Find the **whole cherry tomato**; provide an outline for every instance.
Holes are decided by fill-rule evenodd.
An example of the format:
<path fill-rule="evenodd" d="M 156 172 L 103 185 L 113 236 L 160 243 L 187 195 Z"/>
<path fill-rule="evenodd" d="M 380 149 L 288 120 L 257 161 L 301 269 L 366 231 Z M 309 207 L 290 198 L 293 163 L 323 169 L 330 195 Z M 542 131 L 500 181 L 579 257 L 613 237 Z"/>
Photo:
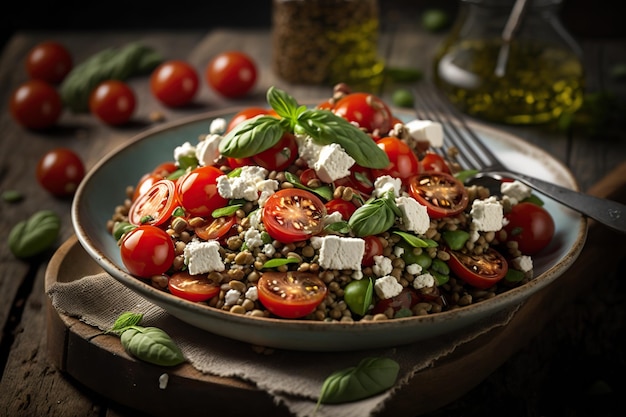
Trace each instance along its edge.
<path fill-rule="evenodd" d="M 228 201 L 219 194 L 217 186 L 217 178 L 223 175 L 223 172 L 217 168 L 212 166 L 205 166 L 194 169 L 177 180 L 177 193 L 178 199 L 181 204 L 188 213 L 194 216 L 210 216 L 214 210 L 227 206 Z"/>
<path fill-rule="evenodd" d="M 270 113 L 270 110 L 260 107 L 248 107 L 236 113 L 233 117 L 229 122 L 227 126 L 226 132 L 233 130 L 233 128 L 239 124 L 244 121 L 260 115 L 266 115 Z"/>
<path fill-rule="evenodd" d="M 534 255 L 546 247 L 551 241 L 555 232 L 555 224 L 553 219 L 549 212 L 544 208 L 536 204 L 528 202 L 523 202 L 512 206 L 511 211 L 504 216 L 508 222 L 503 229 L 507 232 L 507 241 L 514 241 L 518 243 L 518 248 L 523 254 L 530 255 Z"/>
<path fill-rule="evenodd" d="M 347 94 L 339 100 L 332 109 L 333 112 L 351 122 L 355 122 L 362 128 L 371 133 L 377 130 L 381 136 L 387 135 L 392 126 L 393 117 L 389 108 L 385 102 L 376 96 L 368 93 L 359 93 Z"/>
<path fill-rule="evenodd" d="M 268 149 L 257 154 L 251 157 L 254 165 L 258 165 L 267 169 L 270 171 L 280 171 L 284 170 L 294 162 L 298 155 L 298 146 L 294 135 L 290 133 L 286 132 L 276 144 Z"/>
<path fill-rule="evenodd" d="M 58 148 L 48 152 L 39 160 L 36 172 L 37 180 L 42 187 L 52 194 L 58 197 L 65 197 L 73 195 L 85 174 L 85 170 L 83 162 L 77 154 L 71 150 L 66 148 Z"/>
<path fill-rule="evenodd" d="M 348 220 L 356 210 L 356 206 L 350 201 L 346 201 L 340 198 L 336 198 L 329 201 L 325 204 L 328 213 L 339 212 L 341 215 L 343 220 Z"/>
<path fill-rule="evenodd" d="M 250 92 L 255 84 L 257 76 L 257 69 L 255 63 L 247 54 L 237 51 L 228 51 L 216 55 L 208 64 L 205 71 L 205 77 L 208 84 L 216 91 L 223 96 L 229 98 L 238 98 L 242 97 Z"/>
<path fill-rule="evenodd" d="M 362 263 L 363 266 L 371 266 L 375 264 L 374 257 L 383 255 L 384 249 L 383 244 L 380 238 L 374 235 L 363 237 L 365 244 L 365 248 Z"/>
<path fill-rule="evenodd" d="M 104 122 L 111 125 L 120 125 L 128 122 L 134 113 L 136 105 L 136 99 L 133 90 L 124 82 L 117 80 L 108 80 L 99 84 L 92 92 L 89 99 L 89 107 L 91 112 L 97 117 Z"/>
<path fill-rule="evenodd" d="M 18 123 L 27 128 L 35 130 L 39 130 L 46 129 L 56 124 L 62 112 L 62 102 L 59 94 L 54 87 L 42 80 L 35 79 L 26 82 L 19 86 L 13 93 L 10 100 L 10 109 L 13 117 Z"/>
<path fill-rule="evenodd" d="M 421 161 L 421 169 L 424 171 L 429 171 L 444 172 L 450 174 L 451 171 L 445 159 L 440 155 L 433 152 L 427 152 L 424 156 Z"/>
<path fill-rule="evenodd" d="M 387 175 L 401 179 L 404 183 L 412 176 L 416 174 L 420 171 L 420 164 L 417 157 L 407 143 L 396 137 L 385 137 L 376 142 L 378 147 L 385 151 L 390 161 L 390 165 L 383 169 L 376 169 L 372 170 L 373 174 L 375 178 L 380 176 Z"/>
<path fill-rule="evenodd" d="M 128 232 L 124 237 L 120 245 L 120 251 L 122 260 L 130 274 L 144 278 L 148 278 L 155 275 L 160 275 L 166 272 L 171 266 L 175 256 L 175 251 L 172 239 L 165 231 L 158 227 L 149 225 L 142 225 Z"/>
<path fill-rule="evenodd" d="M 73 62 L 70 52 L 61 44 L 54 41 L 45 41 L 32 48 L 27 55 L 25 64 L 27 72 L 31 79 L 38 79 L 53 84 L 59 84 L 71 70 L 73 66 Z"/>
<path fill-rule="evenodd" d="M 152 73 L 150 79 L 150 86 L 152 94 L 161 102 L 167 106 L 172 107 L 180 107 L 188 104 L 194 99 L 199 87 L 199 78 L 195 68 L 186 62 L 179 60 L 172 60 L 161 63 Z"/>

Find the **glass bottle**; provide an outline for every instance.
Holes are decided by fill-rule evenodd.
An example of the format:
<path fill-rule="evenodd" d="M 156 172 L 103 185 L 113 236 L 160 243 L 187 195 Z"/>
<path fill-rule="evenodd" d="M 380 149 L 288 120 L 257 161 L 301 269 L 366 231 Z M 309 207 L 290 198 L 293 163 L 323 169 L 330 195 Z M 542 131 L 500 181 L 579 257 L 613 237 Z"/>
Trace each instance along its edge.
<path fill-rule="evenodd" d="M 333 85 L 343 81 L 356 89 L 375 90 L 382 82 L 384 63 L 378 56 L 379 11 L 377 0 L 273 0 L 272 11 L 273 70 L 280 77 L 286 81 L 297 84 Z"/>
<path fill-rule="evenodd" d="M 508 43 L 502 35 L 516 0 L 461 0 L 461 5 L 455 24 L 447 38 L 440 47 L 434 59 L 433 77 L 436 84 L 458 108 L 471 115 L 492 121 L 513 124 L 533 124 L 546 123 L 559 118 L 562 113 L 575 111 L 583 103 L 584 73 L 579 46 L 562 25 L 558 15 L 562 0 L 528 0 L 518 24 Z"/>

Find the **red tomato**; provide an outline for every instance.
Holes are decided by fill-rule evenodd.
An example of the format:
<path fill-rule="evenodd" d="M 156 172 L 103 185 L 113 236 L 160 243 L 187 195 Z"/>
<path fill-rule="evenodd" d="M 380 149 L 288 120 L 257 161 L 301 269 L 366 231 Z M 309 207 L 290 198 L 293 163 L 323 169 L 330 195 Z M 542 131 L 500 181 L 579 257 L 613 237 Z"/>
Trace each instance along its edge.
<path fill-rule="evenodd" d="M 451 256 L 448 262 L 451 271 L 458 277 L 470 285 L 480 289 L 490 288 L 502 279 L 506 274 L 508 270 L 508 264 L 505 258 L 499 252 L 490 247 L 484 254 L 466 254 L 456 251 L 448 250 Z"/>
<path fill-rule="evenodd" d="M 89 107 L 91 112 L 102 121 L 110 125 L 120 125 L 129 121 L 135 110 L 136 104 L 136 99 L 133 90 L 124 82 L 117 80 L 108 80 L 99 84 L 92 92 L 89 99 Z"/>
<path fill-rule="evenodd" d="M 237 158 L 227 157 L 227 163 L 230 168 L 233 169 L 245 166 L 250 166 L 255 165 L 251 158 L 248 157 L 244 158 Z"/>
<path fill-rule="evenodd" d="M 291 319 L 303 317 L 315 311 L 316 307 L 324 300 L 327 292 L 327 288 L 323 281 L 316 274 L 305 272 L 290 271 L 288 272 L 264 272 L 259 279 L 257 285 L 259 301 L 272 313 L 277 316 Z"/>
<path fill-rule="evenodd" d="M 148 225 L 142 225 L 128 232 L 123 239 L 120 245 L 121 257 L 123 262 L 130 274 L 144 278 L 148 278 L 155 275 L 160 275 L 166 272 L 171 266 L 175 256 L 175 251 L 173 242 L 170 236 L 163 230 L 157 227 Z"/>
<path fill-rule="evenodd" d="M 411 309 L 411 307 L 420 301 L 420 298 L 416 291 L 411 288 L 406 287 L 402 290 L 400 294 L 391 298 L 387 299 L 382 299 L 377 302 L 374 307 L 373 312 L 375 314 L 384 313 L 387 309 L 391 308 L 395 313 L 403 309 Z"/>
<path fill-rule="evenodd" d="M 258 165 L 267 169 L 270 171 L 283 171 L 293 163 L 298 156 L 298 146 L 294 135 L 290 133 L 286 132 L 274 146 L 251 157 L 254 165 Z"/>
<path fill-rule="evenodd" d="M 284 243 L 303 241 L 321 232 L 324 226 L 323 219 L 326 214 L 326 209 L 320 198 L 308 191 L 294 188 L 280 190 L 269 197 L 263 209 L 262 218 L 267 232 L 272 238 Z"/>
<path fill-rule="evenodd" d="M 321 103 L 319 103 L 316 107 L 317 109 L 326 110 L 332 110 L 334 107 L 334 101 L 331 99 L 329 99 Z"/>
<path fill-rule="evenodd" d="M 442 172 L 452 174 L 446 160 L 440 155 L 433 152 L 427 152 L 424 156 L 421 161 L 421 167 L 423 171 L 429 171 Z"/>
<path fill-rule="evenodd" d="M 214 210 L 221 208 L 227 205 L 228 201 L 219 195 L 217 187 L 217 178 L 223 175 L 223 172 L 217 168 L 212 166 L 198 167 L 177 180 L 177 194 L 179 201 L 186 211 L 191 215 L 205 217 L 211 215 Z"/>
<path fill-rule="evenodd" d="M 181 298 L 194 302 L 198 302 L 205 301 L 219 294 L 220 290 L 220 284 L 208 278 L 208 274 L 192 275 L 187 272 L 176 272 L 168 279 L 168 289 L 170 293 Z"/>
<path fill-rule="evenodd" d="M 85 169 L 82 161 L 78 155 L 69 149 L 63 148 L 58 148 L 46 153 L 38 162 L 36 173 L 37 179 L 41 186 L 53 195 L 60 197 L 64 197 L 73 195 L 85 174 Z"/>
<path fill-rule="evenodd" d="M 231 131 L 236 126 L 242 122 L 260 115 L 269 115 L 269 110 L 264 108 L 258 107 L 250 107 L 242 110 L 235 114 L 227 126 L 226 132 Z"/>
<path fill-rule="evenodd" d="M 138 196 L 131 206 L 129 210 L 128 218 L 130 223 L 136 225 L 147 224 L 156 226 L 161 224 L 168 220 L 178 205 L 176 194 L 176 187 L 174 182 L 166 179 L 161 179 L 153 184 L 146 192 Z"/>
<path fill-rule="evenodd" d="M 205 73 L 205 77 L 209 85 L 222 96 L 230 98 L 238 98 L 242 97 L 251 91 L 256 81 L 257 75 L 257 70 L 254 61 L 247 55 L 241 52 L 235 51 L 222 52 L 216 56 L 208 63 Z"/>
<path fill-rule="evenodd" d="M 37 45 L 29 51 L 25 63 L 27 72 L 31 79 L 38 79 L 53 84 L 57 84 L 61 82 L 70 71 L 73 65 L 72 57 L 67 49 L 60 43 L 53 41 L 46 41 Z"/>
<path fill-rule="evenodd" d="M 393 117 L 390 110 L 386 104 L 379 98 L 371 94 L 365 93 L 351 93 L 338 100 L 332 111 L 336 114 L 351 122 L 356 122 L 362 128 L 371 133 L 378 129 L 380 135 L 386 135 L 391 130 Z"/>
<path fill-rule="evenodd" d="M 363 266 L 371 266 L 375 264 L 374 256 L 379 256 L 383 255 L 384 248 L 381 240 L 378 236 L 371 235 L 362 238 L 365 240 L 365 248 L 362 263 Z"/>
<path fill-rule="evenodd" d="M 416 174 L 420 171 L 420 164 L 418 158 L 408 145 L 403 141 L 395 137 L 386 137 L 381 139 L 377 143 L 378 147 L 385 151 L 390 161 L 390 165 L 383 169 L 373 169 L 372 172 L 375 178 L 385 175 L 389 175 L 393 177 L 398 178 L 405 182 L 412 176 Z"/>
<path fill-rule="evenodd" d="M 341 199 L 335 199 L 328 201 L 325 205 L 327 213 L 339 212 L 341 215 L 343 220 L 348 220 L 356 210 L 356 206 L 352 202 Z"/>
<path fill-rule="evenodd" d="M 299 177 L 300 183 L 306 186 L 308 186 L 309 182 L 314 181 L 321 181 L 317 175 L 316 171 L 315 170 L 311 168 L 306 168 L 308 169 L 303 170 Z"/>
<path fill-rule="evenodd" d="M 172 161 L 167 161 L 169 162 L 164 162 L 155 167 L 153 171 L 151 172 L 154 174 L 160 175 L 164 177 L 169 175 L 175 172 L 178 168 L 176 165 L 176 163 Z"/>
<path fill-rule="evenodd" d="M 56 124 L 62 112 L 63 105 L 59 94 L 54 87 L 44 81 L 38 80 L 30 80 L 18 87 L 13 93 L 10 100 L 10 107 L 12 115 L 18 123 L 27 128 L 37 130 L 48 128 Z"/>
<path fill-rule="evenodd" d="M 335 186 L 339 186 L 341 185 L 350 187 L 364 195 L 368 196 L 374 191 L 374 182 L 375 180 L 374 175 L 371 169 L 360 166 L 361 165 L 354 164 L 350 169 L 350 175 L 334 182 Z"/>
<path fill-rule="evenodd" d="M 172 107 L 178 107 L 186 105 L 192 101 L 198 91 L 199 83 L 199 78 L 195 68 L 186 62 L 179 60 L 171 60 L 161 63 L 152 73 L 150 79 L 150 86 L 152 94 L 161 102 L 167 106 Z"/>
<path fill-rule="evenodd" d="M 544 208 L 538 205 L 527 202 L 523 202 L 512 206 L 510 212 L 504 216 L 509 222 L 503 227 L 507 234 L 507 240 L 517 242 L 518 248 L 523 254 L 530 255 L 534 255 L 543 249 L 549 244 L 553 237 L 555 232 L 555 224 L 553 219 L 549 212 Z"/>
<path fill-rule="evenodd" d="M 160 174 L 148 173 L 142 176 L 134 190 L 132 201 L 136 201 L 138 197 L 144 194 L 157 182 L 164 178 Z"/>
<path fill-rule="evenodd" d="M 413 198 L 426 207 L 430 217 L 435 219 L 455 215 L 464 211 L 468 204 L 469 200 L 467 192 L 463 184 L 451 175 L 446 173 L 440 172 L 428 171 L 409 178 L 409 192 Z"/>
<path fill-rule="evenodd" d="M 237 223 L 237 218 L 234 214 L 230 216 L 225 216 L 219 217 L 215 219 L 209 223 L 198 226 L 194 228 L 195 233 L 200 239 L 207 240 L 215 240 L 219 239 L 227 234 Z"/>

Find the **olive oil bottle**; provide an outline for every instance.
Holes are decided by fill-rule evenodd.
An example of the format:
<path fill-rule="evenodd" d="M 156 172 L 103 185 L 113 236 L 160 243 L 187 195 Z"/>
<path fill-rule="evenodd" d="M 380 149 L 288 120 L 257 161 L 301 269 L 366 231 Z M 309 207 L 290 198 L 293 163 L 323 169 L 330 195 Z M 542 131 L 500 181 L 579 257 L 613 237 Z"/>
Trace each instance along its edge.
<path fill-rule="evenodd" d="M 531 0 L 520 19 L 517 31 L 508 42 L 502 35 L 515 0 L 462 0 L 462 6 L 456 22 L 449 35 L 438 50 L 434 60 L 433 76 L 436 84 L 458 108 L 471 115 L 491 121 L 513 124 L 533 124 L 546 123 L 557 119 L 565 112 L 573 112 L 581 106 L 584 92 L 584 70 L 582 65 L 580 48 L 560 23 L 557 12 L 562 0 Z"/>

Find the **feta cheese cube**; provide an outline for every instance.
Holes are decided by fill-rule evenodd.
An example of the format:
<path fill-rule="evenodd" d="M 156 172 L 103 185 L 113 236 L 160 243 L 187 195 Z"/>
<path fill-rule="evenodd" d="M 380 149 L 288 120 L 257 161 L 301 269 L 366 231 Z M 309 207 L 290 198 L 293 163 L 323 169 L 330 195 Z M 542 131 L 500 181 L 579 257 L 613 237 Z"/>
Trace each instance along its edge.
<path fill-rule="evenodd" d="M 344 219 L 343 218 L 340 212 L 336 211 L 326 215 L 323 219 L 323 222 L 324 226 L 342 221 Z"/>
<path fill-rule="evenodd" d="M 375 274 L 380 277 L 388 275 L 392 272 L 393 268 L 391 259 L 381 255 L 377 255 L 373 257 L 374 263 L 372 269 Z"/>
<path fill-rule="evenodd" d="M 472 224 L 475 230 L 488 232 L 489 231 L 498 231 L 502 228 L 503 222 L 503 208 L 500 202 L 493 196 L 483 200 L 474 200 L 470 214 L 472 218 Z"/>
<path fill-rule="evenodd" d="M 400 294 L 403 288 L 401 284 L 397 281 L 395 277 L 389 275 L 376 279 L 374 285 L 374 289 L 377 295 L 382 299 L 386 299 L 394 297 Z"/>
<path fill-rule="evenodd" d="M 378 197 L 382 196 L 393 189 L 394 197 L 398 197 L 402 186 L 402 180 L 388 175 L 384 175 L 377 178 L 374 183 L 374 189 L 371 196 Z"/>
<path fill-rule="evenodd" d="M 303 159 L 307 164 L 309 168 L 314 168 L 315 163 L 318 161 L 323 146 L 315 143 L 311 137 L 307 135 L 296 135 L 296 141 L 298 145 L 298 149 L 299 157 Z"/>
<path fill-rule="evenodd" d="M 423 234 L 430 228 L 430 219 L 428 215 L 426 207 L 418 202 L 414 198 L 406 196 L 403 196 L 396 198 L 396 204 L 402 213 L 401 223 L 408 231 L 412 231 L 418 234 Z"/>
<path fill-rule="evenodd" d="M 417 141 L 423 141 L 425 140 L 429 141 L 432 147 L 442 147 L 444 137 L 442 124 L 440 123 L 429 120 L 414 120 L 405 124 L 405 127 L 412 138 Z"/>
<path fill-rule="evenodd" d="M 412 264 L 410 264 L 406 266 L 406 270 L 409 274 L 414 275 L 419 275 L 422 271 L 422 266 L 416 263 Z"/>
<path fill-rule="evenodd" d="M 246 298 L 252 301 L 254 301 L 258 300 L 258 291 L 257 287 L 253 286 L 251 286 L 246 290 L 245 297 Z"/>
<path fill-rule="evenodd" d="M 413 287 L 416 289 L 427 288 L 431 287 L 435 285 L 435 280 L 433 276 L 429 273 L 425 273 L 415 277 L 413 281 Z"/>
<path fill-rule="evenodd" d="M 205 137 L 205 139 L 199 142 L 195 149 L 195 155 L 198 160 L 200 166 L 208 166 L 212 165 L 220 158 L 219 145 L 220 141 L 222 140 L 222 136 L 214 134 L 210 134 Z"/>
<path fill-rule="evenodd" d="M 514 268 L 519 270 L 523 272 L 528 272 L 532 270 L 533 268 L 533 262 L 531 257 L 530 256 L 522 255 L 522 256 L 512 259 L 512 264 Z"/>
<path fill-rule="evenodd" d="M 224 303 L 227 306 L 231 306 L 237 304 L 238 301 L 240 296 L 241 296 L 241 292 L 237 290 L 233 289 L 229 289 L 225 294 Z"/>
<path fill-rule="evenodd" d="M 343 270 L 345 269 L 360 270 L 365 247 L 365 240 L 358 238 L 342 237 L 331 235 L 319 238 L 321 243 L 319 250 L 319 263 L 322 268 L 329 269 Z"/>
<path fill-rule="evenodd" d="M 183 254 L 186 264 L 188 268 L 188 272 L 192 275 L 202 274 L 214 271 L 224 271 L 225 267 L 219 251 L 220 247 L 219 243 L 216 241 L 205 241 L 193 240 L 186 244 Z"/>
<path fill-rule="evenodd" d="M 252 250 L 258 247 L 261 247 L 264 243 L 262 239 L 261 234 L 257 229 L 249 228 L 244 235 L 244 240 L 248 249 Z"/>
<path fill-rule="evenodd" d="M 240 175 L 236 177 L 229 177 L 225 175 L 218 177 L 217 180 L 218 192 L 223 198 L 230 199 L 238 199 L 242 198 L 251 201 L 256 201 L 259 197 L 259 192 L 257 188 L 257 184 L 262 181 L 265 180 L 268 173 L 267 169 L 256 166 L 243 166 Z"/>
<path fill-rule="evenodd" d="M 223 118 L 216 118 L 211 121 L 209 129 L 210 134 L 214 134 L 221 135 L 225 133 L 227 128 L 227 123 L 225 119 Z"/>
<path fill-rule="evenodd" d="M 351 174 L 349 169 L 356 162 L 341 146 L 335 143 L 327 145 L 323 146 L 319 154 L 318 160 L 314 164 L 314 168 L 319 178 L 323 181 L 329 183 L 345 177 Z"/>
<path fill-rule="evenodd" d="M 512 204 L 516 204 L 521 201 L 531 196 L 532 192 L 531 188 L 527 186 L 518 180 L 515 180 L 511 182 L 501 182 L 501 193 L 506 196 L 510 199 Z"/>

